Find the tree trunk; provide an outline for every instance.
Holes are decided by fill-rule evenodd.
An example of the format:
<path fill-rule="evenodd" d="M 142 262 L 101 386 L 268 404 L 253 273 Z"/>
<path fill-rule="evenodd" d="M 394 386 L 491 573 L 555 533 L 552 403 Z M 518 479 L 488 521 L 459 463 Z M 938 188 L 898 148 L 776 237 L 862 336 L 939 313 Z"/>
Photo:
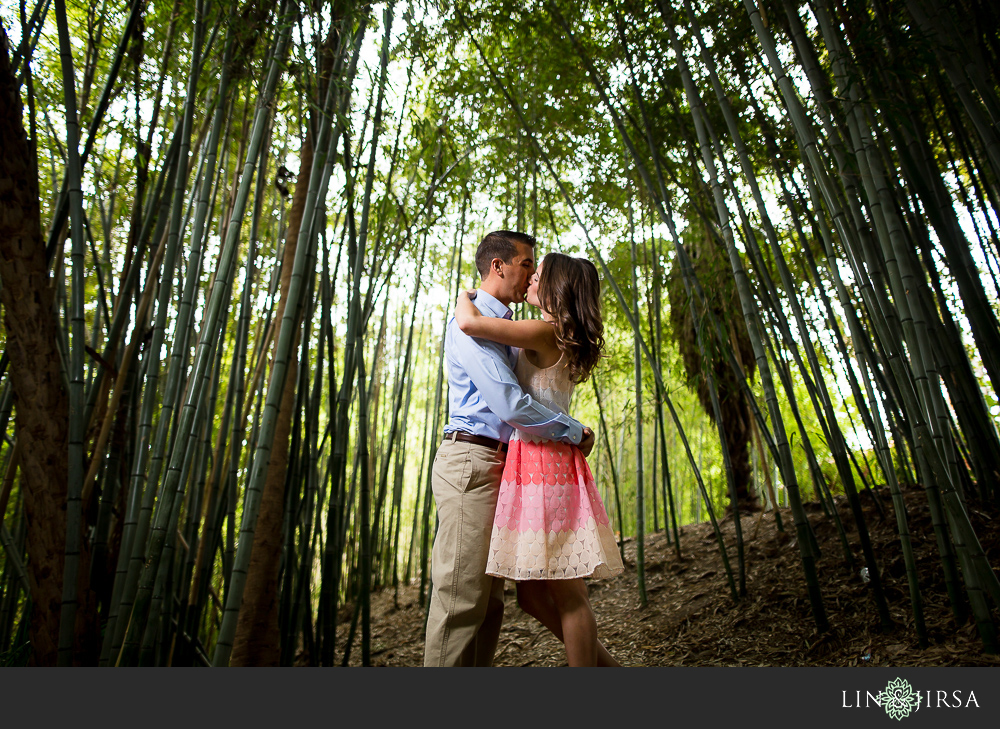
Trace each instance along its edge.
<path fill-rule="evenodd" d="M 36 665 L 56 664 L 65 548 L 68 428 L 68 396 L 62 385 L 56 341 L 59 335 L 53 313 L 53 295 L 41 232 L 36 166 L 22 122 L 22 106 L 19 88 L 11 72 L 6 32 L 0 26 L 0 279 L 0 301 L 5 309 L 6 351 L 10 358 L 10 375 L 14 390 L 16 438 L 22 449 L 21 473 L 27 524 L 28 573 L 32 603 L 30 637 Z"/>
<path fill-rule="evenodd" d="M 697 345 L 697 323 L 691 315 L 682 287 L 676 286 L 669 290 L 671 304 L 670 315 L 674 333 L 689 380 L 689 386 L 695 391 L 704 410 L 715 421 L 715 415 L 704 370 L 709 369 L 716 385 L 725 436 L 723 445 L 728 452 L 732 466 L 737 500 L 740 509 L 755 511 L 760 507 L 751 488 L 752 476 L 749 454 L 751 411 L 737 379 L 718 342 L 706 335 L 706 352 Z M 721 346 L 729 346 L 744 367 L 752 375 L 755 363 L 735 286 L 726 268 L 725 254 L 707 231 L 690 241 L 692 262 L 696 275 L 710 295 L 708 303 L 715 317 L 729 331 L 730 341 Z"/>
<path fill-rule="evenodd" d="M 257 522 L 243 602 L 240 611 L 230 664 L 234 666 L 279 666 L 281 651 L 278 611 L 279 567 L 283 542 L 282 533 L 284 514 L 286 476 L 297 370 L 296 357 L 290 357 L 281 403 L 275 427 L 275 435 Z M 314 155 L 311 139 L 308 133 L 300 151 L 300 166 L 289 216 L 289 225 L 284 248 L 280 284 L 281 296 L 275 318 L 279 328 L 287 300 Z M 278 341 L 280 331 L 276 331 L 272 341 Z"/>

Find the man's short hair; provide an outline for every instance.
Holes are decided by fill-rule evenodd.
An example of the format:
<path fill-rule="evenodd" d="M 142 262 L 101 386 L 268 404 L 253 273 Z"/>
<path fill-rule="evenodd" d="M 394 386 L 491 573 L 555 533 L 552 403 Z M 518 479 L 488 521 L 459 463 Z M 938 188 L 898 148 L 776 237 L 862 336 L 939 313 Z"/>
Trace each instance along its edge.
<path fill-rule="evenodd" d="M 491 261 L 497 257 L 509 265 L 513 262 L 513 258 L 517 253 L 517 244 L 524 244 L 534 249 L 536 242 L 535 237 L 524 233 L 504 230 L 499 230 L 488 233 L 478 246 L 475 258 L 477 269 L 482 279 L 486 279 L 489 273 Z"/>

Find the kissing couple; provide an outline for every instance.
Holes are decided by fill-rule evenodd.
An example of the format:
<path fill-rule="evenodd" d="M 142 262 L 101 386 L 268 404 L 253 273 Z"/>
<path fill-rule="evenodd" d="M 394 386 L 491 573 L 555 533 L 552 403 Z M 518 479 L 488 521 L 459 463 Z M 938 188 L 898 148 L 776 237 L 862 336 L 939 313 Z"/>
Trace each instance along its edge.
<path fill-rule="evenodd" d="M 492 666 L 503 618 L 505 578 L 516 582 L 518 604 L 563 642 L 569 666 L 619 666 L 597 637 L 597 625 L 583 577 L 607 578 L 624 571 L 616 541 L 586 458 L 595 444 L 594 432 L 568 415 L 574 385 L 586 380 L 599 361 L 604 344 L 598 271 L 591 261 L 553 252 L 536 266 L 534 236 L 503 230 L 488 233 L 477 248 L 475 263 L 482 280 L 479 289 L 461 293 L 446 331 L 445 348 L 449 386 L 449 419 L 433 465 L 432 487 L 439 521 L 432 552 L 432 586 L 424 653 L 424 666 Z M 510 305 L 525 302 L 538 309 L 542 318 L 513 321 Z"/>

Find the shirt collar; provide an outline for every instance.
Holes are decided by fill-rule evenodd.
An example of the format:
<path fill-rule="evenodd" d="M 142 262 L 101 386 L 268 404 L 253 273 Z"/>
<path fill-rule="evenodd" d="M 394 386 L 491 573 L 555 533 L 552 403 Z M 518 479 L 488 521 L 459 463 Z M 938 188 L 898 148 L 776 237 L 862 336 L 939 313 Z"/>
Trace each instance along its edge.
<path fill-rule="evenodd" d="M 480 288 L 474 300 L 481 312 L 498 318 L 511 319 L 513 313 L 510 308 L 503 304 L 491 294 Z"/>

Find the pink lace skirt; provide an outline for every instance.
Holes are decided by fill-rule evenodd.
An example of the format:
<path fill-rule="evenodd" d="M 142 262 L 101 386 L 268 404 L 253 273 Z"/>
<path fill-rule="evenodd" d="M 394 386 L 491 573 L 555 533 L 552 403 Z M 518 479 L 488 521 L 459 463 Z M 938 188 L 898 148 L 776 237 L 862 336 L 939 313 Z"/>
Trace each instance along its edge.
<path fill-rule="evenodd" d="M 614 535 L 587 461 L 577 446 L 551 441 L 536 443 L 515 438 L 511 440 L 500 487 L 491 540 L 487 574 L 515 580 L 543 579 L 606 578 L 622 573 L 623 566 Z"/>

